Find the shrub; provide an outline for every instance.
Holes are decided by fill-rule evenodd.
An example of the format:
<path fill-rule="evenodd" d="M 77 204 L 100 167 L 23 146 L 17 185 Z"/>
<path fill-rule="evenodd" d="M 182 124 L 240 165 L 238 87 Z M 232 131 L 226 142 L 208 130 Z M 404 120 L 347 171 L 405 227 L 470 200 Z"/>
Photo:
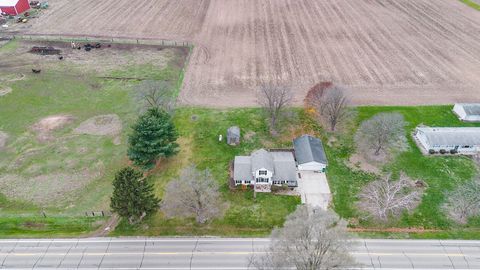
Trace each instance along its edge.
<path fill-rule="evenodd" d="M 445 149 L 440 149 L 439 151 L 441 155 L 442 153 L 442 155 L 446 153 L 446 150 Z"/>
<path fill-rule="evenodd" d="M 429 151 L 429 154 L 433 154 L 432 155 L 436 153 L 437 152 L 433 149 L 429 149 L 428 153 Z"/>

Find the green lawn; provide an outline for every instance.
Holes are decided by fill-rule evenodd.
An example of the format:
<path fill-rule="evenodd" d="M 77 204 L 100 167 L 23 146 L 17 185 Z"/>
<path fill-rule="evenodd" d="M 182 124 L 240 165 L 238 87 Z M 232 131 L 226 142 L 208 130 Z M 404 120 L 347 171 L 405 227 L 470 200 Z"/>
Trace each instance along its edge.
<path fill-rule="evenodd" d="M 480 11 L 480 4 L 478 4 L 478 3 L 471 0 L 460 0 L 460 1 L 473 8 Z"/>
<path fill-rule="evenodd" d="M 14 181 L 8 186 L 13 186 L 19 191 L 31 190 L 34 194 L 15 197 L 15 190 L 0 190 L 0 235 L 22 237 L 30 233 L 32 237 L 49 236 L 77 236 L 98 227 L 103 220 L 82 217 L 85 211 L 109 211 L 109 199 L 112 189 L 111 182 L 116 171 L 127 164 L 126 151 L 126 144 L 129 128 L 137 117 L 139 109 L 132 97 L 137 81 L 125 80 L 102 79 L 96 76 L 111 75 L 118 77 L 130 77 L 139 74 L 146 74 L 148 79 L 170 81 L 175 88 L 182 75 L 186 54 L 179 49 L 168 52 L 171 58 L 163 69 L 151 64 L 118 66 L 104 74 L 97 74 L 87 65 L 79 66 L 67 60 L 61 62 L 51 57 L 42 62 L 42 72 L 34 75 L 30 69 L 36 65 L 32 63 L 24 67 L 0 70 L 0 85 L 11 87 L 14 91 L 0 98 L 0 130 L 8 134 L 7 149 L 0 151 L 0 181 Z M 119 136 L 121 144 L 114 143 L 114 138 L 109 136 L 75 135 L 72 132 L 80 123 L 92 117 L 105 114 L 117 114 L 122 121 L 123 129 Z M 53 115 L 71 115 L 74 119 L 71 123 L 51 132 L 52 140 L 44 142 L 37 139 L 37 133 L 31 128 L 38 120 Z M 13 59 L 27 62 L 32 61 L 32 55 L 22 53 L 25 45 L 15 40 L 0 48 L 0 58 L 9 60 Z M 54 196 L 60 195 L 58 199 L 52 199 L 47 193 L 35 192 L 39 190 L 48 190 L 64 183 L 56 180 L 71 177 L 77 182 L 86 181 L 77 187 L 71 187 L 65 184 Z M 30 222 L 44 224 L 31 227 L 21 225 Z M 20 73 L 25 75 L 24 80 L 14 80 Z M 49 218 L 45 219 L 39 214 L 44 210 Z M 35 183 L 27 184 L 30 179 L 38 179 Z M 90 181 L 84 180 L 95 174 Z"/>
<path fill-rule="evenodd" d="M 272 140 L 260 109 L 238 109 L 221 111 L 212 109 L 182 108 L 176 111 L 174 119 L 180 135 L 181 152 L 173 159 L 163 162 L 151 178 L 156 186 L 157 194 L 161 197 L 163 193 L 163 188 L 167 182 L 177 176 L 181 168 L 191 163 L 195 164 L 201 169 L 209 169 L 220 185 L 223 196 L 230 206 L 223 217 L 207 225 L 199 226 L 191 219 L 182 219 L 166 220 L 161 213 L 154 215 L 141 225 L 133 227 L 123 221 L 113 234 L 118 235 L 133 235 L 137 234 L 148 235 L 212 235 L 235 236 L 267 236 L 275 226 L 281 226 L 286 216 L 293 211 L 300 202 L 299 197 L 268 194 L 259 194 L 254 202 L 252 191 L 230 191 L 227 184 L 229 164 L 236 155 L 250 154 L 251 151 L 266 145 L 273 147 L 291 145 L 291 139 L 288 135 L 289 129 L 285 128 L 284 132 L 285 136 Z M 226 134 L 226 129 L 233 125 L 238 125 L 241 129 L 243 135 L 250 133 L 250 139 L 245 140 L 237 147 L 228 146 L 224 141 L 218 142 L 218 134 Z"/>
<path fill-rule="evenodd" d="M 423 156 L 418 149 L 412 139 L 411 134 L 416 126 L 420 124 L 431 126 L 480 126 L 476 124 L 467 124 L 459 121 L 451 111 L 452 106 L 426 106 L 424 107 L 357 107 L 358 116 L 355 122 L 355 128 L 362 121 L 380 112 L 398 112 L 404 115 L 407 125 L 408 150 L 400 154 L 392 161 L 382 168 L 384 172 L 390 172 L 397 176 L 402 171 L 412 178 L 424 180 L 428 185 L 420 205 L 411 215 L 405 214 L 401 219 L 386 225 L 392 227 L 410 227 L 453 231 L 440 234 L 436 237 L 455 235 L 454 231 L 462 228 L 448 220 L 440 209 L 444 199 L 444 192 L 465 181 L 470 181 L 478 170 L 470 158 L 461 156 L 439 156 L 433 157 Z M 343 217 L 351 220 L 358 219 L 360 227 L 383 227 L 370 220 L 363 219 L 361 214 L 355 209 L 356 196 L 361 188 L 369 181 L 375 178 L 374 175 L 352 170 L 345 165 L 350 154 L 354 153 L 353 130 L 346 135 L 342 136 L 338 142 L 331 147 L 327 146 L 327 154 L 330 163 L 327 174 L 334 197 L 334 210 Z M 478 220 L 472 220 L 464 227 L 468 230 L 463 232 L 464 237 L 468 236 L 469 228 L 480 228 Z M 473 229 L 471 238 L 476 238 L 479 234 Z"/>

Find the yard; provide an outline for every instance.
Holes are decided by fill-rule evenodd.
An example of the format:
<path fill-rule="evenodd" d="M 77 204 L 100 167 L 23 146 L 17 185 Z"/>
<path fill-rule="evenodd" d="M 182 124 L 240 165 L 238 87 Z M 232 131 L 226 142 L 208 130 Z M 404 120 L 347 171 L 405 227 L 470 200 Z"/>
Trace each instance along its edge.
<path fill-rule="evenodd" d="M 427 106 L 423 107 L 359 107 L 355 126 L 379 112 L 400 112 L 408 123 L 407 130 L 409 148 L 383 167 L 381 171 L 393 173 L 397 175 L 402 171 L 413 179 L 421 179 L 426 182 L 428 187 L 418 208 L 410 215 L 406 214 L 399 220 L 383 226 L 362 218 L 361 214 L 355 208 L 355 198 L 361 188 L 369 181 L 374 180 L 374 175 L 357 170 L 350 169 L 346 164 L 349 156 L 354 152 L 353 133 L 344 136 L 332 146 L 327 146 L 327 154 L 330 164 L 327 174 L 334 199 L 334 210 L 343 217 L 349 219 L 351 226 L 357 228 L 386 230 L 386 228 L 411 228 L 420 232 L 424 229 L 432 231 L 425 233 L 407 235 L 400 233 L 386 233 L 377 235 L 382 236 L 389 235 L 393 237 L 444 237 L 477 238 L 480 234 L 480 218 L 470 220 L 464 228 L 452 223 L 445 216 L 440 207 L 444 199 L 444 192 L 453 188 L 460 183 L 471 180 L 478 170 L 471 158 L 459 156 L 427 157 L 422 155 L 411 138 L 411 133 L 416 126 L 420 124 L 435 126 L 480 126 L 476 124 L 468 124 L 460 122 L 451 111 L 452 106 Z"/>

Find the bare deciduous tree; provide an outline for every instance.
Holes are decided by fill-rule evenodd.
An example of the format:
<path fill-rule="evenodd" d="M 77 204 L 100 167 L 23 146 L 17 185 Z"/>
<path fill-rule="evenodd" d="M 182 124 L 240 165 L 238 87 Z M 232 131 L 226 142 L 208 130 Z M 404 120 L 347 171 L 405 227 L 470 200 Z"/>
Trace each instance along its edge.
<path fill-rule="evenodd" d="M 365 211 L 378 220 L 386 222 L 391 217 L 397 217 L 405 211 L 410 211 L 416 208 L 420 202 L 422 194 L 421 190 L 416 189 L 414 182 L 409 178 L 405 174 L 401 173 L 399 180 L 393 181 L 390 174 L 387 176 L 367 184 L 359 195 L 360 201 L 358 202 L 358 206 L 361 210 Z"/>
<path fill-rule="evenodd" d="M 167 217 L 195 217 L 196 221 L 201 224 L 205 223 L 213 218 L 222 214 L 222 203 L 220 198 L 219 187 L 208 170 L 202 171 L 197 170 L 195 166 L 191 165 L 183 170 L 179 178 L 168 183 L 166 188 L 164 197 L 162 201 L 161 210 L 165 213 Z"/>
<path fill-rule="evenodd" d="M 162 109 L 170 113 L 175 109 L 176 102 L 175 99 L 172 86 L 168 83 L 164 81 L 159 81 L 147 80 L 142 82 L 136 87 L 137 101 L 144 104 L 144 109 L 148 109 L 153 108 Z"/>
<path fill-rule="evenodd" d="M 315 109 L 320 102 L 321 104 L 321 101 L 325 93 L 326 89 L 327 89 L 333 86 L 333 82 L 320 82 L 315 85 L 308 91 L 306 96 L 304 100 L 304 104 L 307 109 Z"/>
<path fill-rule="evenodd" d="M 323 82 L 316 85 L 309 90 L 305 99 L 305 105 L 308 109 L 313 111 L 318 119 L 320 121 L 327 125 L 330 131 L 335 131 L 339 123 L 348 116 L 348 100 L 343 89 L 339 86 L 335 85 L 330 82 Z"/>
<path fill-rule="evenodd" d="M 347 223 L 339 218 L 334 212 L 329 211 L 325 211 L 319 208 L 312 209 L 305 205 L 298 207 L 296 211 L 288 216 L 283 228 L 276 229 L 272 232 L 270 245 L 262 256 L 253 256 L 250 260 L 250 265 L 257 269 L 292 269 L 292 268 L 305 270 L 334 269 L 343 269 L 354 266 L 354 261 L 349 252 L 354 243 L 347 232 Z"/>
<path fill-rule="evenodd" d="M 446 202 L 443 207 L 449 217 L 453 220 L 459 223 L 463 224 L 467 224 L 469 217 L 480 216 L 480 180 L 478 178 L 472 181 L 469 181 L 460 185 L 455 189 L 446 193 Z"/>
<path fill-rule="evenodd" d="M 378 156 L 381 151 L 387 151 L 397 143 L 401 142 L 405 136 L 405 132 L 404 128 L 406 124 L 403 117 L 400 113 L 380 113 L 365 121 L 362 122 L 356 136 L 357 142 L 360 148 L 368 147 L 367 150 L 374 151 L 374 155 Z"/>
<path fill-rule="evenodd" d="M 260 87 L 258 99 L 258 103 L 263 107 L 267 114 L 269 118 L 270 126 L 270 130 L 272 135 L 276 135 L 276 127 L 277 121 L 283 109 L 289 105 L 292 102 L 293 96 L 290 88 L 281 86 L 276 86 L 264 84 Z"/>
<path fill-rule="evenodd" d="M 319 105 L 319 109 L 320 115 L 328 124 L 331 131 L 335 131 L 338 124 L 346 117 L 348 112 L 347 107 L 347 99 L 344 93 L 343 89 L 337 86 L 332 86 L 327 89 Z"/>

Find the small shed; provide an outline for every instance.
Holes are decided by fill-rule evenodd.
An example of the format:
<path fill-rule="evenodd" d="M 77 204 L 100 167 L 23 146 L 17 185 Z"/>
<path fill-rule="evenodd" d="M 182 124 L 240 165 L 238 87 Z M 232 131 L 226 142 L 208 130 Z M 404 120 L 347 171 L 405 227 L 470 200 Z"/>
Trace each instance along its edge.
<path fill-rule="evenodd" d="M 295 139 L 293 142 L 296 160 L 297 160 L 298 170 L 303 171 L 316 171 L 325 172 L 328 163 L 327 160 L 323 145 L 320 139 L 314 137 L 309 135 L 304 135 Z"/>
<path fill-rule="evenodd" d="M 241 138 L 240 128 L 237 126 L 233 126 L 227 129 L 227 144 L 232 145 L 236 145 L 240 144 L 240 136 Z"/>
<path fill-rule="evenodd" d="M 30 5 L 28 0 L 0 0 L 0 8 L 1 12 L 3 12 L 9 15 L 13 15 L 14 16 L 22 13 L 30 9 Z"/>
<path fill-rule="evenodd" d="M 458 103 L 454 105 L 453 112 L 457 115 L 460 120 L 467 122 L 480 122 L 480 103 Z"/>

